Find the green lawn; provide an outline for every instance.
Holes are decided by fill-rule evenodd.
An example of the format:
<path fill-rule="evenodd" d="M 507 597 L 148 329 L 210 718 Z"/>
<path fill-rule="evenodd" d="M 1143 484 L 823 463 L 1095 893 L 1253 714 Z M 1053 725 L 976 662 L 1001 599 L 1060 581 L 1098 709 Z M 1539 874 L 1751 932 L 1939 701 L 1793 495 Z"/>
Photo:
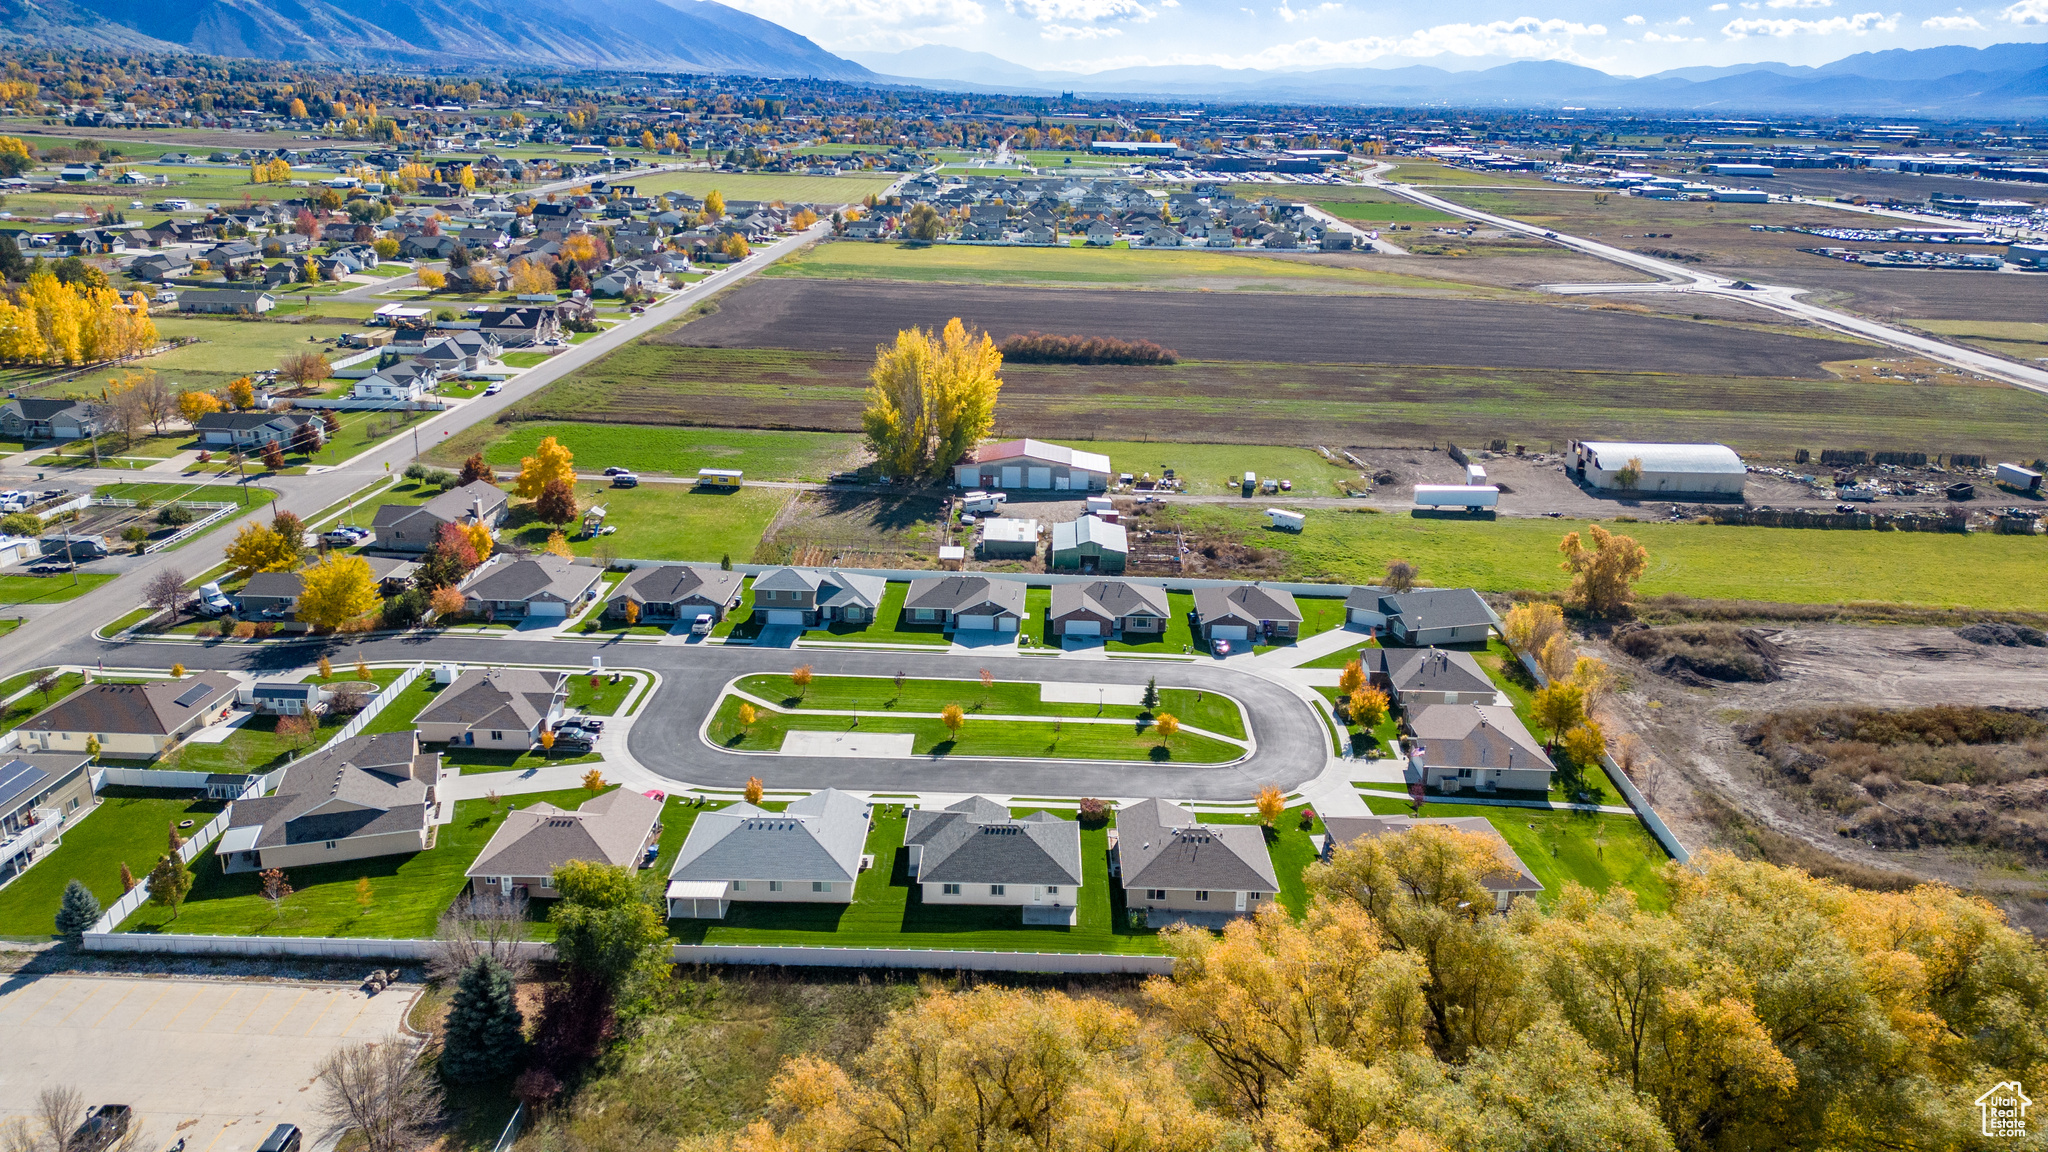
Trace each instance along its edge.
<path fill-rule="evenodd" d="M 172 755 L 155 763 L 158 767 L 189 771 L 260 773 L 287 763 L 295 749 L 276 733 L 279 716 L 257 714 L 218 743 L 185 743 Z M 319 716 L 312 737 L 298 752 L 302 755 L 315 751 L 334 737 L 354 716 L 330 712 Z M 399 668 L 372 668 L 370 682 L 386 688 L 405 671 Z M 356 680 L 352 667 L 337 665 L 333 682 Z M 403 697 L 392 706 L 404 704 Z M 317 674 L 308 680 L 319 682 Z"/>
<path fill-rule="evenodd" d="M 411 727 L 415 718 L 444 686 L 436 684 L 432 674 L 428 672 L 421 675 L 390 701 L 364 727 L 363 734 L 375 734 L 400 731 Z"/>
<path fill-rule="evenodd" d="M 295 454 L 287 454 L 288 461 L 328 466 L 338 465 L 436 415 L 433 411 L 383 412 L 364 410 L 340 413 L 341 431 L 331 434 L 324 447 L 307 461 Z"/>
<path fill-rule="evenodd" d="M 754 675 L 741 678 L 734 687 L 787 710 L 937 712 L 949 703 L 959 703 L 970 717 L 978 714 L 1059 717 L 1102 717 L 1136 720 L 1152 715 L 1140 706 L 1043 702 L 1038 682 L 998 681 L 985 690 L 979 680 L 905 679 L 901 691 L 889 677 L 818 676 L 801 695 L 788 675 Z M 1187 689 L 1161 688 L 1161 711 L 1172 714 L 1185 724 L 1241 739 L 1245 737 L 1242 706 L 1227 697 Z"/>
<path fill-rule="evenodd" d="M 191 797 L 172 797 L 161 791 L 112 787 L 103 791 L 97 808 L 63 832 L 61 845 L 0 892 L 0 937 L 46 937 L 53 934 L 53 918 L 66 885 L 74 878 L 83 881 L 105 907 L 121 897 L 120 867 L 125 861 L 137 879 L 145 877 L 166 850 L 170 824 L 190 819 L 195 825 L 183 833 L 189 837 L 224 808 L 223 802 Z"/>
<path fill-rule="evenodd" d="M 1243 473 L 1253 472 L 1260 478 L 1288 479 L 1292 485 L 1291 496 L 1343 496 L 1336 481 L 1356 478 L 1358 470 L 1339 459 L 1332 463 L 1311 448 L 1232 444 L 1210 444 L 1138 441 L 1074 441 L 1076 447 L 1109 455 L 1113 471 L 1161 479 L 1170 468 L 1191 495 L 1241 494 Z M 1255 494 L 1251 500 L 1265 500 L 1264 494 Z"/>
<path fill-rule="evenodd" d="M 1365 650 L 1380 647 L 1375 640 L 1367 640 L 1357 645 L 1306 662 L 1298 666 L 1305 668 L 1324 669 L 1332 668 L 1341 669 L 1354 660 L 1359 659 Z"/>
<path fill-rule="evenodd" d="M 199 341 L 135 362 L 131 367 L 158 371 L 170 382 L 178 382 L 185 371 L 234 375 L 248 374 L 277 367 L 285 357 L 310 350 L 331 354 L 335 349 L 320 342 L 336 335 L 336 330 L 328 326 L 268 321 L 219 320 L 164 316 L 153 317 L 161 338 L 195 338 Z"/>
<path fill-rule="evenodd" d="M 908 878 L 907 856 L 902 847 L 906 820 L 894 809 L 879 808 L 865 848 L 877 861 L 874 867 L 859 876 L 852 904 L 800 904 L 734 903 L 724 920 L 672 920 L 669 928 L 680 943 L 793 945 L 1055 952 L 1157 953 L 1156 934 L 1130 928 L 1124 915 L 1122 891 L 1109 880 L 1107 828 L 1082 828 L 1083 882 L 1078 894 L 1077 923 L 1071 927 L 1023 927 L 1018 907 L 926 906 Z M 673 825 L 665 811 L 663 845 L 666 852 Z"/>
<path fill-rule="evenodd" d="M 1546 889 L 1538 898 L 1545 906 L 1555 901 L 1567 879 L 1602 892 L 1617 885 L 1635 891 L 1642 907 L 1659 912 L 1670 905 L 1670 891 L 1661 871 L 1669 859 L 1638 818 L 1632 815 L 1455 804 L 1425 803 L 1420 814 L 1425 817 L 1486 817 Z M 1411 814 L 1406 799 L 1368 794 L 1362 796 L 1372 812 L 1382 815 Z"/>
<path fill-rule="evenodd" d="M 517 368 L 528 368 L 535 367 L 545 362 L 552 357 L 553 353 L 537 352 L 510 352 L 501 356 L 500 361 L 508 367 Z"/>
<path fill-rule="evenodd" d="M 576 673 L 571 676 L 567 700 L 569 707 L 588 714 L 607 717 L 616 715 L 619 709 L 641 680 L 640 676 L 630 674 L 622 675 L 615 684 L 608 675 L 599 676 L 599 684 L 593 687 L 588 673 Z"/>
<path fill-rule="evenodd" d="M 522 772 L 540 767 L 561 766 L 601 762 L 604 758 L 598 753 L 558 754 L 535 749 L 517 753 L 507 750 L 463 748 L 451 746 L 442 754 L 446 763 L 458 766 L 460 775 L 480 775 L 501 772 Z"/>
<path fill-rule="evenodd" d="M 1168 592 L 1169 609 L 1166 630 L 1156 640 L 1139 642 L 1129 639 L 1113 639 L 1106 642 L 1106 649 L 1111 653 L 1124 652 L 1177 654 L 1195 649 L 1196 641 L 1190 621 L 1193 610 L 1193 595 L 1186 592 Z"/>
<path fill-rule="evenodd" d="M 506 425 L 485 423 L 439 443 L 430 456 L 453 467 L 480 449 L 490 464 L 516 468 L 523 457 L 533 455 L 541 438 L 552 436 L 576 453 L 580 467 L 589 472 L 616 465 L 641 473 L 692 476 L 702 467 L 743 470 L 752 479 L 823 481 L 830 473 L 854 465 L 862 438 L 847 434 L 590 423 L 533 421 Z"/>
<path fill-rule="evenodd" d="M 64 602 L 89 592 L 114 579 L 117 574 L 102 572 L 75 572 L 51 576 L 11 575 L 0 576 L 0 606 Z"/>
<path fill-rule="evenodd" d="M 2002 535 L 1820 530 L 1607 521 L 1609 530 L 1636 538 L 1649 552 L 1648 570 L 1637 588 L 1643 596 L 1676 593 L 1696 597 L 1804 603 L 1888 602 L 2001 610 L 2036 610 L 2042 605 L 2036 577 L 2048 553 L 2048 538 Z M 1565 589 L 1569 577 L 1558 569 L 1557 543 L 1566 532 L 1587 530 L 1587 522 L 1533 518 L 1439 519 L 1360 511 L 1310 510 L 1304 533 L 1269 531 L 1257 510 L 1222 505 L 1175 505 L 1162 514 L 1198 530 L 1218 532 L 1286 555 L 1285 578 L 1350 584 L 1376 581 L 1390 558 L 1405 557 L 1436 587 L 1469 586 L 1488 591 Z"/>
<path fill-rule="evenodd" d="M 1393 288 L 1436 289 L 1483 295 L 1498 294 L 1498 290 L 1459 285 L 1417 276 L 1258 256 L 1201 251 L 1155 251 L 1120 248 L 1017 248 L 946 245 L 932 246 L 861 242 L 831 242 L 783 258 L 762 272 L 765 276 L 972 283 L 1210 288 L 1302 286 L 1320 292 L 1369 292 Z"/>
<path fill-rule="evenodd" d="M 1311 836 L 1325 831 L 1320 819 L 1313 819 L 1307 828 L 1301 827 L 1301 819 L 1308 807 L 1298 806 L 1287 810 L 1272 827 L 1265 829 L 1265 837 L 1280 886 L 1279 895 L 1283 905 L 1290 914 L 1298 918 L 1306 915 L 1309 901 L 1302 872 L 1319 858 Z M 1207 824 L 1259 824 L 1257 815 L 1235 815 L 1204 813 L 1199 822 Z"/>
<path fill-rule="evenodd" d="M 806 639 L 861 641 L 894 644 L 946 645 L 951 641 L 940 625 L 910 622 L 903 615 L 903 604 L 907 596 L 908 583 L 891 581 L 885 588 L 884 599 L 878 607 L 875 621 L 867 624 L 836 623 L 808 630 L 803 634 Z M 745 640 L 758 635 L 764 625 L 753 619 L 752 580 L 745 580 L 742 603 L 714 628 L 714 634 Z"/>
<path fill-rule="evenodd" d="M 923 756 L 988 756 L 1197 763 L 1225 763 L 1245 756 L 1243 748 L 1184 731 L 1173 738 L 1170 749 L 1144 720 L 1112 725 L 1053 721 L 1006 721 L 967 719 L 956 738 L 936 717 L 868 717 L 859 719 L 858 730 L 871 733 L 911 733 L 914 737 L 914 753 Z M 789 731 L 848 731 L 854 728 L 853 718 L 831 713 L 759 709 L 755 724 L 742 731 L 736 713 L 741 702 L 736 696 L 726 695 L 710 723 L 707 737 L 722 747 L 747 751 L 778 751 Z"/>
<path fill-rule="evenodd" d="M 1500 691 L 1507 695 L 1517 715 L 1539 741 L 1549 735 L 1534 719 L 1533 694 L 1537 685 L 1505 643 L 1497 638 L 1489 638 L 1487 650 L 1474 653 L 1475 659 Z M 1614 786 L 1602 765 L 1577 766 L 1564 759 L 1561 751 L 1552 757 L 1559 769 L 1552 776 L 1547 798 L 1551 800 L 1614 806 L 1626 805 L 1626 801 Z"/>
<path fill-rule="evenodd" d="M 1347 721 L 1343 724 L 1344 737 L 1353 755 L 1392 755 L 1396 741 L 1400 734 L 1400 724 L 1391 709 L 1378 724 L 1367 730 L 1355 722 Z M 1343 695 L 1338 687 L 1325 686 L 1314 689 L 1334 706 L 1340 702 Z M 1337 722 L 1332 712 L 1324 712 L 1324 718 L 1334 726 Z"/>
<path fill-rule="evenodd" d="M 227 503 L 254 505 L 269 501 L 278 495 L 274 490 L 256 486 L 183 482 L 130 482 L 102 485 L 95 489 L 95 496 L 118 499 L 147 500 L 159 505 L 176 501 Z"/>
<path fill-rule="evenodd" d="M 509 811 L 544 801 L 572 809 L 591 796 L 585 789 L 507 797 L 494 806 L 487 800 L 457 801 L 452 822 L 437 829 L 435 845 L 428 851 L 288 870 L 287 877 L 296 891 L 277 911 L 261 896 L 258 872 L 225 875 L 210 849 L 193 862 L 194 884 L 185 906 L 174 921 L 169 909 L 147 903 L 122 925 L 124 931 L 218 934 L 419 938 L 433 937 L 439 915 L 465 887 L 464 873 Z M 366 909 L 357 902 L 357 881 L 365 876 L 371 881 L 371 901 Z"/>
<path fill-rule="evenodd" d="M 569 542 L 576 555 L 590 556 L 601 544 L 614 555 L 627 558 L 715 562 L 728 555 L 736 562 L 749 562 L 770 522 L 794 494 L 791 489 L 745 488 L 725 493 L 698 492 L 692 486 L 651 484 L 631 489 L 613 489 L 606 485 L 586 484 L 577 486 L 580 506 L 604 505 L 608 510 L 607 525 L 616 526 L 619 532 L 593 540 L 579 537 Z M 553 529 L 546 525 L 518 520 L 524 505 L 516 505 L 512 538 L 524 547 L 539 548 Z"/>

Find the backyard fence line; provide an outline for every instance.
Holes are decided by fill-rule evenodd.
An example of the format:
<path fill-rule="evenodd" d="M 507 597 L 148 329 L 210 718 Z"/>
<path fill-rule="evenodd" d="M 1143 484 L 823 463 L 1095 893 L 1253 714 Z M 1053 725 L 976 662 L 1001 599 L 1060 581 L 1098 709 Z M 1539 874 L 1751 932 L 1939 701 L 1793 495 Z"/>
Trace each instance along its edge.
<path fill-rule="evenodd" d="M 1680 841 L 1636 785 L 1620 767 L 1611 755 L 1602 750 L 1601 762 L 1612 782 L 1668 855 L 1682 864 L 1689 863 L 1691 853 Z M 1541 686 L 1547 686 L 1550 680 L 1532 656 L 1525 653 L 1517 653 L 1518 657 L 1535 682 Z"/>
<path fill-rule="evenodd" d="M 215 511 L 201 519 L 183 527 L 163 540 L 148 545 L 151 552 L 168 549 L 183 541 L 206 531 L 221 520 L 244 511 L 240 505 L 232 504 L 217 505 Z"/>
<path fill-rule="evenodd" d="M 96 794 L 108 785 L 147 788 L 204 790 L 211 794 L 226 787 L 225 795 L 230 798 L 240 795 L 251 781 L 261 778 L 255 774 L 241 773 L 212 773 L 196 771 L 144 769 L 109 766 L 102 766 L 92 770 L 93 790 Z"/>
<path fill-rule="evenodd" d="M 323 746 L 332 746 L 355 736 L 399 694 L 426 672 L 427 664 L 421 662 L 408 669 L 399 677 L 372 697 L 371 703 Z"/>
<path fill-rule="evenodd" d="M 92 935 L 119 936 L 114 930 L 141 906 L 150 896 L 149 880 L 145 875 L 137 885 L 108 908 L 87 934 L 89 950 L 93 945 L 89 942 Z M 182 863 L 190 864 L 224 832 L 232 814 L 232 803 L 177 850 Z M 261 796 L 281 778 L 282 769 L 269 775 L 252 778 L 236 799 L 244 799 Z M 146 940 L 158 937 L 138 937 Z"/>

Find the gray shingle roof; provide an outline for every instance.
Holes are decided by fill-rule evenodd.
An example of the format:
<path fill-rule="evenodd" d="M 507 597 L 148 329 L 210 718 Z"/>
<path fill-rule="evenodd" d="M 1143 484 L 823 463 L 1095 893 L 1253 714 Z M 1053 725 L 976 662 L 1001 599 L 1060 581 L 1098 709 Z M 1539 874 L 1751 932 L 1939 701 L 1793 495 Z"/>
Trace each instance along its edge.
<path fill-rule="evenodd" d="M 634 866 L 662 809 L 662 801 L 620 788 L 591 799 L 572 812 L 544 802 L 511 812 L 467 871 L 466 876 L 548 877 L 560 864 L 582 860 L 618 866 Z"/>
<path fill-rule="evenodd" d="M 423 829 L 441 758 L 421 752 L 416 732 L 406 731 L 356 736 L 290 764 L 273 795 L 234 802 L 230 827 L 261 826 L 257 848 Z"/>
<path fill-rule="evenodd" d="M 1439 704 L 1425 706 L 1409 714 L 1409 726 L 1416 739 L 1425 745 L 1424 765 L 1431 767 L 1550 770 L 1553 766 L 1539 742 L 1532 736 L 1511 708 L 1492 705 Z"/>
<path fill-rule="evenodd" d="M 481 567 L 465 579 L 460 589 L 466 597 L 483 601 L 526 602 L 546 597 L 572 603 L 602 579 L 602 569 L 551 554 L 544 554 L 518 559 L 500 559 Z"/>
<path fill-rule="evenodd" d="M 1402 648 L 1391 649 L 1369 648 L 1360 651 L 1359 656 L 1366 673 L 1386 676 L 1397 695 L 1410 692 L 1451 692 L 1464 693 L 1497 692 L 1495 687 L 1471 654 L 1460 651 Z"/>
<path fill-rule="evenodd" d="M 983 607 L 1005 610 L 1021 618 L 1025 610 L 1025 585 L 1020 581 L 994 579 L 978 576 L 923 577 L 911 582 L 906 595 L 905 608 L 939 609 L 952 612 L 970 612 Z"/>
<path fill-rule="evenodd" d="M 1475 590 L 1465 588 L 1426 590 L 1387 595 L 1380 597 L 1380 610 L 1390 617 L 1399 616 L 1406 631 L 1411 633 L 1424 630 L 1496 624 L 1500 621 Z"/>
<path fill-rule="evenodd" d="M 92 684 L 81 688 L 20 726 L 25 731 L 82 732 L 157 735 L 173 734 L 195 717 L 215 708 L 236 691 L 239 682 L 224 673 L 203 672 L 177 680 L 154 681 L 138 684 Z"/>
<path fill-rule="evenodd" d="M 917 880 L 924 882 L 1001 883 L 1080 886 L 1083 879 L 1078 823 L 1039 812 L 1023 819 L 1012 819 L 1007 808 L 979 795 L 937 811 L 921 809 L 910 812 L 906 826 L 904 845 L 923 847 Z"/>
<path fill-rule="evenodd" d="M 1169 599 L 1163 588 L 1120 580 L 1099 580 L 1085 583 L 1073 582 L 1056 584 L 1051 588 L 1050 617 L 1058 620 L 1083 610 L 1115 620 L 1138 612 L 1163 618 L 1171 616 Z"/>
<path fill-rule="evenodd" d="M 671 881 L 761 880 L 851 882 L 857 877 L 869 823 L 867 803 L 849 794 L 828 788 L 791 803 L 783 813 L 770 812 L 743 802 L 698 815 L 670 874 Z"/>
<path fill-rule="evenodd" d="M 1199 824 L 1193 812 L 1169 801 L 1151 799 L 1119 810 L 1117 850 L 1125 889 L 1158 889 L 1278 892 L 1277 876 L 1260 826 L 1245 824 Z"/>
<path fill-rule="evenodd" d="M 701 565 L 662 565 L 635 568 L 612 593 L 613 602 L 623 599 L 639 603 L 675 603 L 691 600 L 722 606 L 731 604 L 739 592 L 744 576 L 740 573 Z"/>
<path fill-rule="evenodd" d="M 416 724 L 462 724 L 472 727 L 488 727 L 494 724 L 506 729 L 530 730 L 547 715 L 551 702 L 569 674 L 562 672 L 544 672 L 528 669 L 494 668 L 469 670 L 444 689 L 416 716 Z"/>
<path fill-rule="evenodd" d="M 1210 586 L 1195 588 L 1193 595 L 1194 604 L 1199 618 L 1205 625 L 1217 620 L 1234 618 L 1257 624 L 1269 621 L 1299 623 L 1303 618 L 1291 593 L 1284 590 L 1252 585 L 1239 585 L 1227 587 Z"/>

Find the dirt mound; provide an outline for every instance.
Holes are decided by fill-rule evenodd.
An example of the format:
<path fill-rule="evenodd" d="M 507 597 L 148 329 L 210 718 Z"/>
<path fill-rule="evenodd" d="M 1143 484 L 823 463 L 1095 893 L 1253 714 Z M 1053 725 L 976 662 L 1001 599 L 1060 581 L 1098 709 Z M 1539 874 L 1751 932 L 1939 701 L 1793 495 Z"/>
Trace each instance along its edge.
<path fill-rule="evenodd" d="M 1709 686 L 1715 682 L 1770 682 L 1783 678 L 1777 648 L 1757 630 L 1723 625 L 1681 625 L 1653 628 L 1641 624 L 1618 629 L 1613 638 L 1616 647 L 1658 674 L 1696 686 Z"/>
<path fill-rule="evenodd" d="M 1955 629 L 1957 637 L 1976 644 L 2015 647 L 2027 646 L 2038 647 L 2048 646 L 2048 635 L 2037 629 L 2022 625 L 2002 622 L 1984 622 Z"/>

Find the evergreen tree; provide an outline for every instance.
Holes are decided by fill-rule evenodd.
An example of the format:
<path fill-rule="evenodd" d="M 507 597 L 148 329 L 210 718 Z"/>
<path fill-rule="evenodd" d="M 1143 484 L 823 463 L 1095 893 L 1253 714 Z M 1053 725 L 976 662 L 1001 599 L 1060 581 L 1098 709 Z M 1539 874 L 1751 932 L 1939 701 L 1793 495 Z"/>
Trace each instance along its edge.
<path fill-rule="evenodd" d="M 1142 700 L 1142 706 L 1147 712 L 1155 711 L 1159 706 L 1160 699 L 1155 676 L 1149 679 Z"/>
<path fill-rule="evenodd" d="M 79 943 L 82 935 L 98 921 L 102 913 L 100 903 L 88 888 L 74 877 L 65 888 L 60 907 L 55 917 L 55 933 L 74 944 Z"/>
<path fill-rule="evenodd" d="M 461 974 L 444 1027 L 444 1049 L 440 1063 L 443 1076 L 453 1083 L 470 1083 L 509 1075 L 521 1055 L 523 1019 L 515 998 L 513 981 L 509 972 L 495 957 L 479 955 Z"/>

